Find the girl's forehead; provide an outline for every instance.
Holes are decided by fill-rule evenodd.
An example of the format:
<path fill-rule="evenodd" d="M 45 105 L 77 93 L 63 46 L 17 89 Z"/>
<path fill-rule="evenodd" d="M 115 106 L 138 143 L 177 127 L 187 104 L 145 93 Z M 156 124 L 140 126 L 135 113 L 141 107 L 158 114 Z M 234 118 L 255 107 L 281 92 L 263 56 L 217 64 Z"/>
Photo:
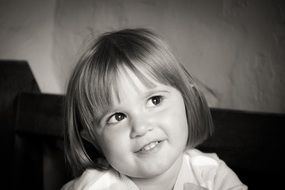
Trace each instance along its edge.
<path fill-rule="evenodd" d="M 120 101 L 120 97 L 124 97 L 129 94 L 131 93 L 135 93 L 139 94 L 143 92 L 154 88 L 159 85 L 161 85 L 161 83 L 147 72 L 143 70 L 139 69 L 132 70 L 126 66 L 122 66 L 122 67 L 118 69 L 118 72 L 117 77 L 115 83 L 112 88 L 112 93 L 113 100 L 115 97 L 115 100 Z"/>
<path fill-rule="evenodd" d="M 153 88 L 157 82 L 154 78 L 150 76 L 147 72 L 140 70 L 136 72 L 127 67 L 123 67 L 119 69 L 118 76 L 118 82 L 122 85 L 126 84 L 130 87 L 137 88 L 135 89 L 148 88 Z"/>

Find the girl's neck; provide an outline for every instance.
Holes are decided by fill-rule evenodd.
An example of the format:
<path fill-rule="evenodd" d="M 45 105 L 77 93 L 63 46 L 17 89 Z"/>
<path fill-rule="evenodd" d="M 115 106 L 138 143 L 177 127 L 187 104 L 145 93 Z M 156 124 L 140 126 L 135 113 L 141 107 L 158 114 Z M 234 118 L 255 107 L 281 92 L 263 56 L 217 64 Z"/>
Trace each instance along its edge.
<path fill-rule="evenodd" d="M 169 169 L 162 174 L 152 178 L 143 179 L 141 178 L 131 178 L 132 181 L 136 184 L 139 189 L 148 190 L 172 190 L 175 184 L 180 171 L 183 160 L 183 155 L 181 155 Z"/>

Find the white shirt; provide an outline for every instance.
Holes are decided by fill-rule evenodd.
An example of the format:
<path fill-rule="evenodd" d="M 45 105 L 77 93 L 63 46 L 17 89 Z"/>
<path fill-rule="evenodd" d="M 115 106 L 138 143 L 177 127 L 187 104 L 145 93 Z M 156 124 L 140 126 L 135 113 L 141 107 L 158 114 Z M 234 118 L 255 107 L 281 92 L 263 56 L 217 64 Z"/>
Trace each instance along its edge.
<path fill-rule="evenodd" d="M 203 153 L 196 149 L 188 149 L 184 154 L 183 158 L 183 162 L 180 170 L 175 184 L 173 190 L 185 190 L 189 189 L 194 190 L 247 190 L 247 186 L 242 183 L 237 176 L 223 161 L 218 158 L 216 154 Z M 139 190 L 135 183 L 130 179 L 126 176 L 112 170 L 104 171 L 100 171 L 93 169 L 87 169 L 80 177 L 69 182 L 61 190 L 123 190 Z"/>

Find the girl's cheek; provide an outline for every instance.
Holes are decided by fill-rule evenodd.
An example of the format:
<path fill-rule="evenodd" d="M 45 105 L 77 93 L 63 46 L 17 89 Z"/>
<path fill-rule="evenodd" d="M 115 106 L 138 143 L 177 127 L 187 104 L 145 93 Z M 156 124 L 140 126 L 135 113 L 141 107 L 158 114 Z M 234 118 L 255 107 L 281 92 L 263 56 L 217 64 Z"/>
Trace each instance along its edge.
<path fill-rule="evenodd" d="M 167 107 L 165 107 L 158 111 L 153 114 L 153 117 L 158 120 L 169 119 L 173 118 L 173 114 L 174 114 L 171 108 Z"/>
<path fill-rule="evenodd" d="M 129 129 L 128 125 L 124 124 L 118 124 L 116 125 L 108 126 L 103 129 L 102 134 L 102 138 L 103 136 L 106 140 L 110 140 L 113 141 L 114 139 L 118 139 L 125 138 L 125 137 L 127 134 Z"/>

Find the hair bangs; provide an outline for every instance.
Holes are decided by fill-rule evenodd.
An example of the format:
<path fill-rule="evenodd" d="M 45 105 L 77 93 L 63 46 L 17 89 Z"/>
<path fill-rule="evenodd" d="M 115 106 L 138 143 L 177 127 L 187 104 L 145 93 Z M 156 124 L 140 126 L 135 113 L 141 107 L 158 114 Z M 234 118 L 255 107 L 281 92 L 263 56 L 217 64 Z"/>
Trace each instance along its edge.
<path fill-rule="evenodd" d="M 116 45 L 122 54 L 123 56 L 123 61 L 120 62 L 119 67 L 124 70 L 124 67 L 127 68 L 134 73 L 141 82 L 147 87 L 153 88 L 155 86 L 154 81 L 166 85 L 170 85 L 177 88 L 177 83 L 182 80 L 176 66 L 178 63 L 174 56 L 169 52 L 168 48 L 165 44 L 150 33 L 146 33 L 149 35 L 143 36 L 139 36 L 140 43 L 137 43 L 138 39 L 128 40 L 130 39 L 124 41 L 121 45 L 119 40 Z M 119 87 L 117 82 L 114 86 L 114 90 L 119 101 L 118 93 Z M 128 74 L 125 71 L 124 74 Z M 125 43 L 128 42 L 128 44 Z"/>

